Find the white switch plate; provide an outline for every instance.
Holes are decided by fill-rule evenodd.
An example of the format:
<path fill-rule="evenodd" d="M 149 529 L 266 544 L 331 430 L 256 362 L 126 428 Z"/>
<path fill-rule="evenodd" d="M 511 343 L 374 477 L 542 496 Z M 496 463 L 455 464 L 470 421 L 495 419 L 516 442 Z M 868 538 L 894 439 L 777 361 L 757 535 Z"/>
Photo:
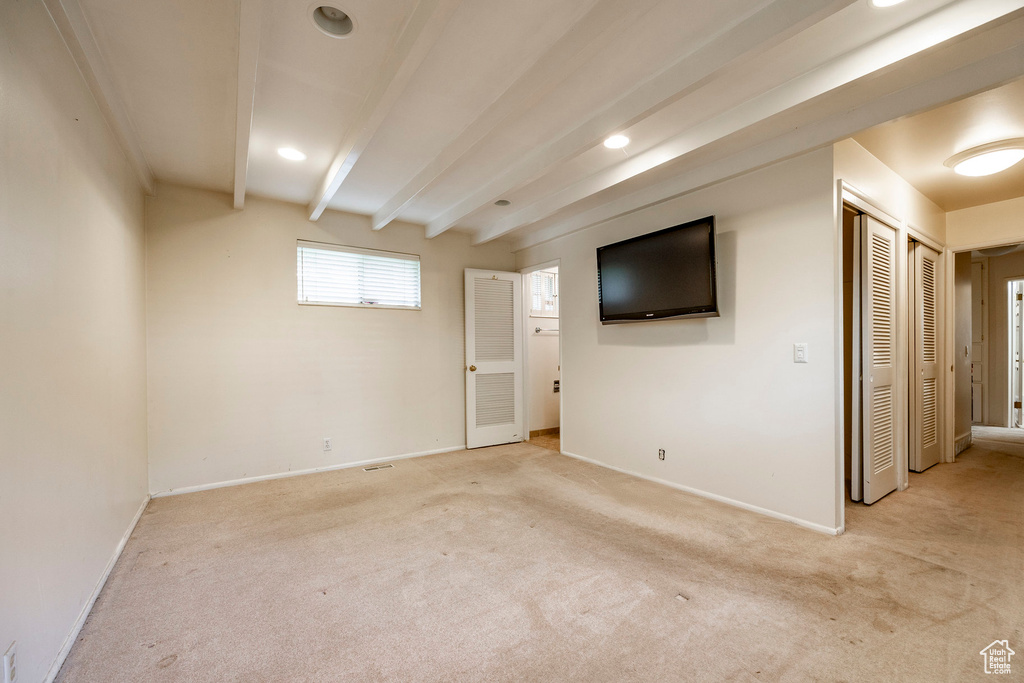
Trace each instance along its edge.
<path fill-rule="evenodd" d="M 332 451 L 332 438 L 323 438 L 323 451 L 327 452 Z"/>
<path fill-rule="evenodd" d="M 794 363 L 808 363 L 808 343 L 794 343 Z"/>
<path fill-rule="evenodd" d="M 3 656 L 3 683 L 17 683 L 17 677 L 16 642 L 12 642 L 10 646 Z"/>

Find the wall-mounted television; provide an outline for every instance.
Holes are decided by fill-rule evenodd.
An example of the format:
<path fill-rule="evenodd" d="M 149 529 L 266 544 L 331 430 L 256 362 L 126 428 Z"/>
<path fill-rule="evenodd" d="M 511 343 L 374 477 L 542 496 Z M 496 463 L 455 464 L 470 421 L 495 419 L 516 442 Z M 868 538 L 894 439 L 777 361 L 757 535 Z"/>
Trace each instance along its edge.
<path fill-rule="evenodd" d="M 710 216 L 655 232 L 598 248 L 597 253 L 600 319 L 603 324 L 633 322 L 690 317 L 715 317 L 719 316 L 716 279 L 715 218 Z"/>

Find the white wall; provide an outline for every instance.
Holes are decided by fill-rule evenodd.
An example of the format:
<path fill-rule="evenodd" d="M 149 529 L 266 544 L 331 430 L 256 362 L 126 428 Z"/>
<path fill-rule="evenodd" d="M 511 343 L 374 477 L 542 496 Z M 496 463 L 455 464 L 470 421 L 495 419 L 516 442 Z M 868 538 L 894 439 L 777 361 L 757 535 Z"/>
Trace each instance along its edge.
<path fill-rule="evenodd" d="M 560 424 L 560 393 L 553 393 L 553 382 L 560 378 L 559 363 L 559 333 L 550 331 L 534 332 L 537 327 L 547 330 L 559 330 L 559 318 L 529 317 L 527 321 L 527 334 L 528 344 L 526 376 L 529 408 L 529 430 L 534 431 L 558 428 Z"/>
<path fill-rule="evenodd" d="M 1024 196 L 1014 199 L 992 203 L 947 213 L 948 246 L 955 251 L 967 247 L 990 246 L 1024 242 Z"/>
<path fill-rule="evenodd" d="M 878 208 L 943 245 L 946 243 L 946 215 L 942 209 L 852 139 L 846 139 L 834 145 L 835 161 L 835 176 L 853 187 L 870 200 Z M 905 226 L 892 226 L 901 229 Z"/>
<path fill-rule="evenodd" d="M 147 494 L 143 200 L 140 188 L 41 1 L 0 2 L 0 358 L 0 615 L 0 652 L 17 639 L 22 683 L 43 681 Z"/>
<path fill-rule="evenodd" d="M 715 495 L 828 529 L 837 528 L 836 380 L 836 231 L 832 149 L 824 149 L 517 253 L 519 268 L 559 259 L 563 386 L 562 450 L 636 473 Z M 717 216 L 721 317 L 602 326 L 598 320 L 595 249 L 599 246 L 712 214 Z M 810 364 L 792 363 L 794 342 L 809 343 Z M 656 458 L 659 447 L 668 451 L 665 462 Z"/>
<path fill-rule="evenodd" d="M 234 211 L 227 195 L 160 184 L 156 197 L 147 199 L 150 485 L 153 492 L 461 446 L 465 444 L 463 271 L 466 267 L 511 270 L 515 261 L 504 242 L 473 248 L 467 235 L 452 232 L 427 241 L 420 227 L 396 223 L 377 233 L 370 228 L 369 218 L 329 211 L 316 224 L 307 220 L 304 207 L 249 196 L 244 211 Z M 302 239 L 421 254 L 422 311 L 298 305 L 296 301 L 296 239 Z M 322 451 L 322 437 L 333 438 L 333 452 Z"/>

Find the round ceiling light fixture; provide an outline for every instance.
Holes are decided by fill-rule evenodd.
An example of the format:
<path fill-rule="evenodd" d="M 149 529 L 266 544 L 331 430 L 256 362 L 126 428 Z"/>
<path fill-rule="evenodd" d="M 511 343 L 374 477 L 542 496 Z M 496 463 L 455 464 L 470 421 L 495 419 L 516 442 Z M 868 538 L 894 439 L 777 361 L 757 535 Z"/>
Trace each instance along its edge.
<path fill-rule="evenodd" d="M 630 139 L 624 135 L 617 134 L 611 136 L 604 140 L 604 147 L 611 149 L 620 149 L 628 145 L 630 141 Z"/>
<path fill-rule="evenodd" d="M 292 147 L 282 147 L 277 149 L 277 152 L 280 156 L 291 161 L 302 161 L 307 158 L 306 154 Z"/>
<path fill-rule="evenodd" d="M 495 206 L 504 207 L 509 206 L 512 202 L 506 199 L 500 199 L 494 202 Z"/>
<path fill-rule="evenodd" d="M 1017 250 L 1022 245 L 1018 244 L 1005 246 L 980 249 L 977 251 L 985 257 L 997 257 L 1011 253 Z"/>
<path fill-rule="evenodd" d="M 953 169 L 957 174 L 972 177 L 987 176 L 1006 170 L 1024 159 L 1024 138 L 1013 138 L 977 146 L 954 155 L 945 161 L 945 165 Z"/>
<path fill-rule="evenodd" d="M 325 35 L 335 38 L 344 38 L 351 34 L 355 27 L 353 20 L 347 13 L 336 7 L 329 5 L 315 5 L 311 6 L 311 18 L 315 26 Z"/>
<path fill-rule="evenodd" d="M 871 0 L 872 6 L 879 8 L 884 8 L 893 6 L 901 3 L 905 0 Z"/>

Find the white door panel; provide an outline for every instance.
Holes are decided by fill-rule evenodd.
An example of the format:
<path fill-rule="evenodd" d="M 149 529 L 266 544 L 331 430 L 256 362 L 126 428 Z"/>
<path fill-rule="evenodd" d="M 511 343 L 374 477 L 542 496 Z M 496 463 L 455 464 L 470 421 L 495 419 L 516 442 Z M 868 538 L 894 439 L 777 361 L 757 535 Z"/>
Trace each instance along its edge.
<path fill-rule="evenodd" d="M 466 269 L 465 274 L 466 389 L 466 420 L 467 448 L 475 448 L 519 441 L 523 441 L 522 283 L 519 273 Z"/>
<path fill-rule="evenodd" d="M 868 216 L 861 216 L 862 250 L 861 299 L 862 378 L 861 389 L 863 496 L 864 503 L 872 503 L 897 488 L 896 438 L 898 433 L 896 367 L 897 356 L 896 335 L 896 231 Z"/>
<path fill-rule="evenodd" d="M 939 462 L 942 407 L 942 376 L 940 365 L 942 354 L 942 272 L 940 256 L 936 251 L 920 243 L 916 243 L 913 251 L 914 269 L 911 297 L 913 301 L 911 328 L 913 340 L 911 359 L 911 436 L 910 469 L 920 472 Z"/>

